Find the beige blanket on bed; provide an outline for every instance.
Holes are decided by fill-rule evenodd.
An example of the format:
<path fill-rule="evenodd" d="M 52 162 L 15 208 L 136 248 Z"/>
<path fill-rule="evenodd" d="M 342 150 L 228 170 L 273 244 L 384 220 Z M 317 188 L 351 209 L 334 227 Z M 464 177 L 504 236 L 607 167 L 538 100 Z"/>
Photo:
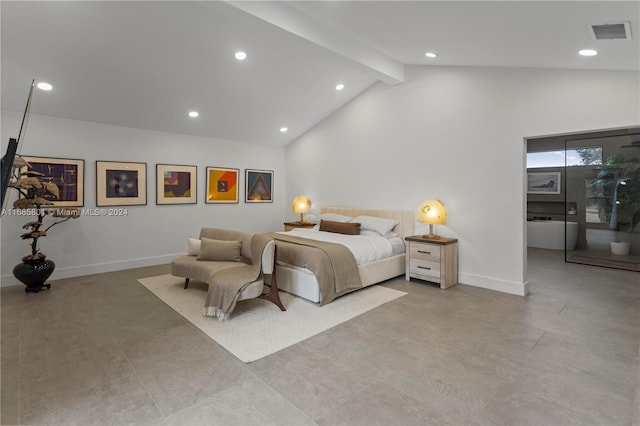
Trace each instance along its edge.
<path fill-rule="evenodd" d="M 323 305 L 348 292 L 362 287 L 362 283 L 354 256 L 348 248 L 340 244 L 326 242 L 276 233 L 268 233 L 269 237 L 276 240 L 278 260 L 287 264 L 307 268 L 313 272 L 320 286 L 322 298 L 319 304 Z"/>
<path fill-rule="evenodd" d="M 260 277 L 262 270 L 261 268 L 262 254 L 267 244 L 271 239 L 267 234 L 255 234 L 251 241 L 251 248 L 253 264 L 225 269 L 214 273 L 209 284 L 209 288 L 205 303 L 205 315 L 217 317 L 221 321 L 227 320 L 235 307 L 238 298 L 242 291 L 250 284 L 254 282 Z"/>

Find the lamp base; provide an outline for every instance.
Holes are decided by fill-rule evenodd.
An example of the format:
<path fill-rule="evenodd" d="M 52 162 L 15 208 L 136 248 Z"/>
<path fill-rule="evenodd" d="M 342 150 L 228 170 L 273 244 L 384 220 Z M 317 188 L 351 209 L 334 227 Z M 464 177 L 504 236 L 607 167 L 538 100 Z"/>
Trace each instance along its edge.
<path fill-rule="evenodd" d="M 308 221 L 307 221 L 303 219 L 303 213 L 300 213 L 300 219 L 297 223 L 301 225 L 307 225 L 313 223 Z"/>
<path fill-rule="evenodd" d="M 426 239 L 437 240 L 441 239 L 441 237 L 439 235 L 430 233 L 431 234 L 426 234 L 422 236 L 422 237 Z"/>
<path fill-rule="evenodd" d="M 441 238 L 441 237 L 433 232 L 433 224 L 429 224 L 429 233 L 424 235 L 423 234 L 423 238 L 431 239 L 433 240 L 437 240 Z"/>

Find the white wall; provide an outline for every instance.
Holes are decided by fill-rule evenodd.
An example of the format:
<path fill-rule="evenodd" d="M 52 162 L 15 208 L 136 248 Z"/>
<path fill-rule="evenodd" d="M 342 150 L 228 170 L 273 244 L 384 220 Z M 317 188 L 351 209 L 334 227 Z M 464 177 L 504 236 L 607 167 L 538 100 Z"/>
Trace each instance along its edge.
<path fill-rule="evenodd" d="M 166 263 L 177 254 L 186 252 L 186 236 L 197 236 L 201 226 L 217 226 L 248 231 L 281 230 L 287 203 L 284 190 L 285 184 L 284 148 L 120 127 L 31 115 L 21 150 L 22 155 L 81 159 L 85 159 L 85 208 L 96 208 L 95 160 L 146 162 L 147 166 L 147 206 L 128 206 L 128 215 L 123 217 L 96 217 L 86 216 L 55 226 L 46 237 L 40 239 L 40 247 L 57 266 L 52 279 Z M 194 165 L 198 166 L 197 195 L 197 205 L 156 205 L 156 163 Z M 28 242 L 20 239 L 21 226 L 31 218 L 3 216 L 1 220 L 1 278 L 3 286 L 18 283 L 12 275 L 12 269 L 29 250 Z M 208 165 L 240 169 L 240 202 L 236 204 L 205 204 L 205 170 Z M 274 203 L 244 204 L 244 168 L 266 169 L 274 171 Z M 2 148 L 3 156 L 9 137 L 17 137 L 22 114 L 2 112 Z M 12 197 L 6 207 L 10 207 L 17 194 L 10 189 Z"/>
<path fill-rule="evenodd" d="M 526 294 L 525 187 L 525 137 L 636 125 L 640 124 L 640 73 L 627 72 L 461 67 L 407 67 L 407 83 L 393 87 L 377 84 L 285 148 L 288 179 L 286 183 L 287 201 L 299 193 L 307 194 L 316 206 L 339 205 L 358 207 L 415 210 L 421 201 L 428 198 L 438 198 L 447 205 L 450 220 L 446 226 L 436 226 L 436 233 L 459 239 L 459 282 L 519 294 Z M 424 225 L 417 224 L 417 233 L 425 233 Z"/>

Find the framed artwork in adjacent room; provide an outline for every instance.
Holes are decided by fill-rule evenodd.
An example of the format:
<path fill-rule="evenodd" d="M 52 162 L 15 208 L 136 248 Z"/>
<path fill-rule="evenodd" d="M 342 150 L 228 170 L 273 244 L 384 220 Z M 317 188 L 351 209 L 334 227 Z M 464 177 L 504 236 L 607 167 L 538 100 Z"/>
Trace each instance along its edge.
<path fill-rule="evenodd" d="M 128 162 L 100 161 L 96 161 L 96 204 L 98 207 L 105 206 L 122 206 L 143 205 L 147 205 L 146 168 L 146 163 Z"/>
<path fill-rule="evenodd" d="M 183 204 L 197 204 L 197 166 L 183 165 L 156 164 L 156 203 L 160 205 Z"/>
<path fill-rule="evenodd" d="M 205 203 L 239 203 L 239 169 L 231 168 L 206 167 L 206 192 Z"/>
<path fill-rule="evenodd" d="M 21 169 L 21 172 L 32 171 L 38 172 L 43 175 L 36 178 L 41 182 L 52 182 L 58 187 L 58 194 L 57 198 L 48 200 L 53 202 L 54 206 L 69 207 L 82 207 L 84 204 L 84 160 L 42 157 L 21 156 L 29 165 Z"/>
<path fill-rule="evenodd" d="M 527 174 L 527 192 L 530 194 L 561 194 L 561 172 L 535 172 Z"/>
<path fill-rule="evenodd" d="M 273 202 L 273 178 L 274 172 L 270 170 L 245 169 L 245 203 L 269 203 Z"/>

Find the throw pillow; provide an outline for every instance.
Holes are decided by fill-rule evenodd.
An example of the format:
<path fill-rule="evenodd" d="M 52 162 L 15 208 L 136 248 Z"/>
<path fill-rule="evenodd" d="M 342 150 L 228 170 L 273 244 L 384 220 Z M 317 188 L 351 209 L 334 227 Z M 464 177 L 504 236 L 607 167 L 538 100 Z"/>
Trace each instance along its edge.
<path fill-rule="evenodd" d="M 197 260 L 222 261 L 241 261 L 241 256 L 240 254 L 242 245 L 242 241 L 228 241 L 203 238 L 202 237 L 200 254 L 198 255 Z"/>
<path fill-rule="evenodd" d="M 348 235 L 360 235 L 360 223 L 346 222 L 337 222 L 333 221 L 321 220 L 319 230 L 321 231 L 337 233 Z"/>
<path fill-rule="evenodd" d="M 188 255 L 197 256 L 200 254 L 201 246 L 201 242 L 199 239 L 195 239 L 190 237 L 188 239 Z"/>

